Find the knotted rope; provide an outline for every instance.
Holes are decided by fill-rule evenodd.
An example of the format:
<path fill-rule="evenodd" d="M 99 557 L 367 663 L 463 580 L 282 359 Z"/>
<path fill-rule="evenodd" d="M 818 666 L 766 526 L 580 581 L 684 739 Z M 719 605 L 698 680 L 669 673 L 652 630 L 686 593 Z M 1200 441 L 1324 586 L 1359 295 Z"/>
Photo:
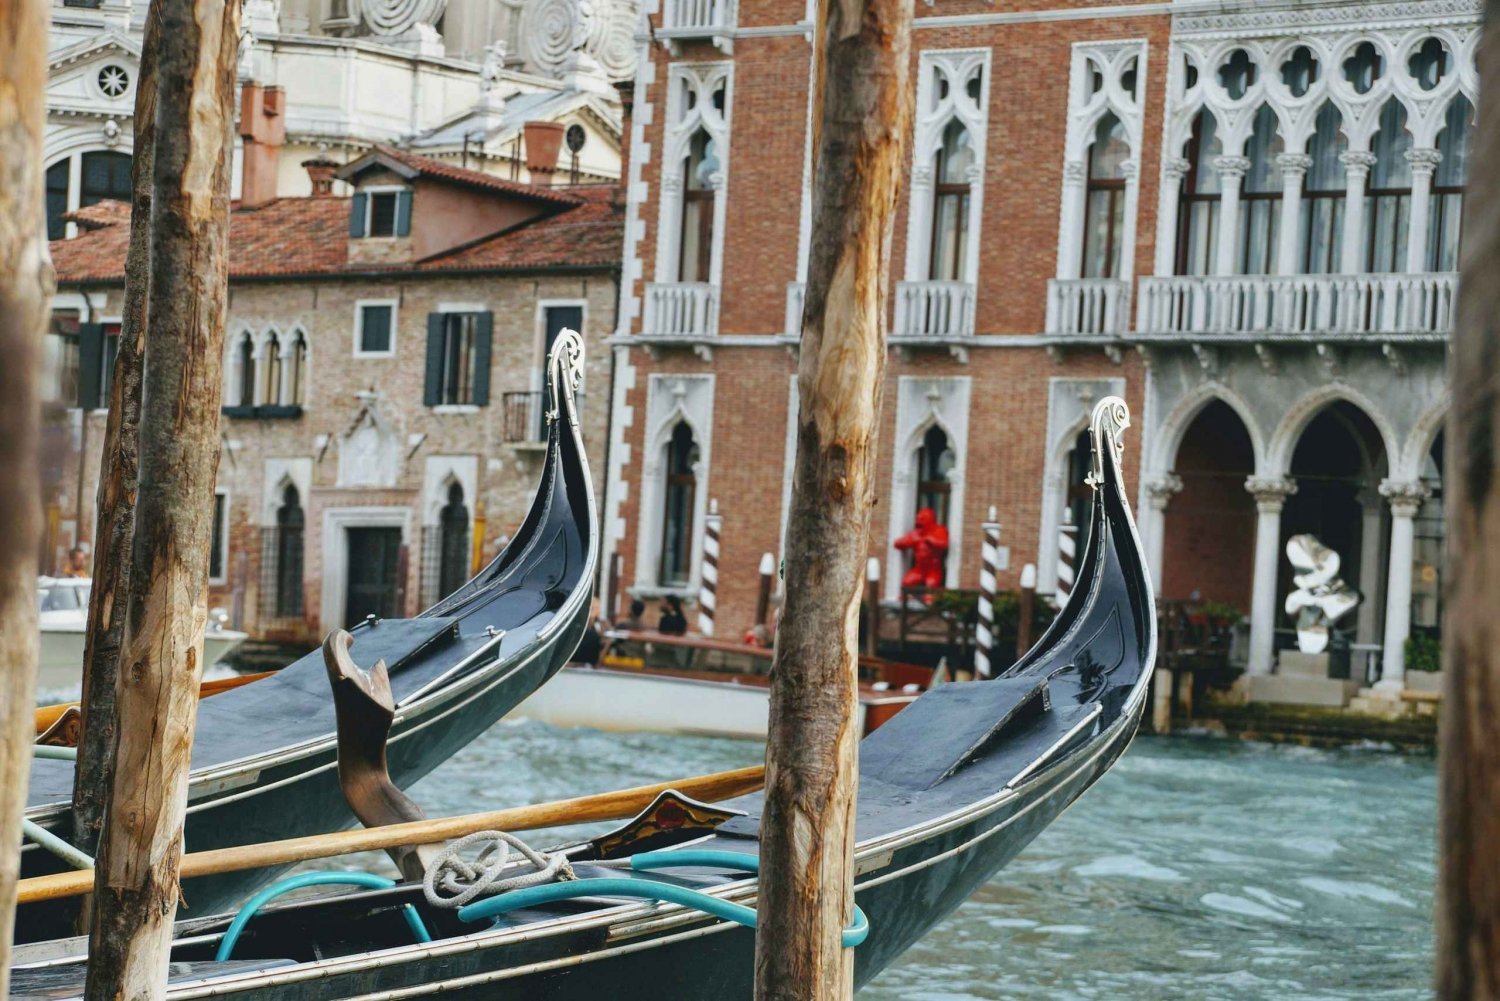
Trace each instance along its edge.
<path fill-rule="evenodd" d="M 577 879 L 567 858 L 563 854 L 542 852 L 532 848 L 516 836 L 500 831 L 486 830 L 470 834 L 447 845 L 434 857 L 425 870 L 423 884 L 425 898 L 431 906 L 449 909 L 461 908 L 477 898 L 552 882 Z M 535 871 L 500 879 L 515 854 L 522 856 L 536 867 Z M 463 857 L 463 853 L 476 845 L 484 845 L 472 861 Z"/>

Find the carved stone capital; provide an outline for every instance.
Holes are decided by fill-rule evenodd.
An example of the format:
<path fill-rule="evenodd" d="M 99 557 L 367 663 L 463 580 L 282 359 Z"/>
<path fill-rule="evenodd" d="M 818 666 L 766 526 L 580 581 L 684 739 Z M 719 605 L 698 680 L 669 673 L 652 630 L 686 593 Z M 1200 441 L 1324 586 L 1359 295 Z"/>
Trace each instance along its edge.
<path fill-rule="evenodd" d="M 1122 175 L 1128 180 L 1134 179 L 1139 171 L 1139 163 L 1134 159 L 1127 159 L 1122 161 L 1119 168 Z"/>
<path fill-rule="evenodd" d="M 1265 513 L 1280 513 L 1284 506 L 1286 499 L 1297 492 L 1297 484 L 1293 479 L 1285 477 L 1257 477 L 1251 476 L 1245 482 L 1245 488 L 1255 498 L 1259 512 Z"/>
<path fill-rule="evenodd" d="M 1340 162 L 1345 168 L 1346 174 L 1351 177 L 1361 177 L 1367 174 L 1377 161 L 1377 157 L 1371 152 L 1347 151 L 1338 155 Z"/>
<path fill-rule="evenodd" d="M 1063 174 L 1064 183 L 1070 185 L 1080 185 L 1086 180 L 1087 168 L 1085 161 L 1075 160 L 1069 160 L 1064 163 Z"/>
<path fill-rule="evenodd" d="M 1213 165 L 1215 169 L 1223 179 L 1242 179 L 1252 166 L 1250 159 L 1244 156 L 1222 155 L 1214 158 Z"/>
<path fill-rule="evenodd" d="M 1440 150 L 1433 148 L 1407 149 L 1404 156 L 1413 174 L 1431 176 L 1443 159 L 1443 155 Z"/>
<path fill-rule="evenodd" d="M 1172 497 L 1183 489 L 1184 484 L 1181 478 L 1174 473 L 1166 473 L 1147 481 L 1146 486 L 1147 494 L 1152 508 L 1158 511 L 1165 511 Z"/>
<path fill-rule="evenodd" d="M 965 180 L 972 185 L 981 182 L 984 176 L 984 166 L 980 163 L 976 162 L 971 164 L 966 168 L 965 175 Z"/>
<path fill-rule="evenodd" d="M 914 187 L 930 187 L 933 181 L 933 173 L 931 165 L 917 165 L 912 172 L 912 182 Z"/>
<path fill-rule="evenodd" d="M 1284 176 L 1300 178 L 1311 168 L 1313 161 L 1312 156 L 1302 153 L 1282 153 L 1277 155 L 1276 162 Z"/>
<path fill-rule="evenodd" d="M 682 180 L 681 176 L 675 173 L 666 173 L 661 180 L 661 185 L 664 193 L 669 194 L 674 194 L 680 192 L 682 188 Z"/>
<path fill-rule="evenodd" d="M 1378 490 L 1390 505 L 1394 516 L 1409 518 L 1414 516 L 1431 494 L 1429 487 L 1421 481 L 1400 481 L 1389 479 L 1382 479 Z"/>
<path fill-rule="evenodd" d="M 1169 182 L 1177 182 L 1191 170 L 1191 163 L 1188 159 L 1181 157 L 1164 158 L 1162 168 L 1164 178 Z"/>

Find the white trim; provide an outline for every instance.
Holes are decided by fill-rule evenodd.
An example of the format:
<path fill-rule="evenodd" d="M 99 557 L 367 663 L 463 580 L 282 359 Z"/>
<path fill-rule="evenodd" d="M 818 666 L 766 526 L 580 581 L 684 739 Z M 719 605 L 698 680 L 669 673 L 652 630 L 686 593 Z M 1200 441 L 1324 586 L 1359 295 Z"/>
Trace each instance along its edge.
<path fill-rule="evenodd" d="M 359 299 L 355 301 L 354 308 L 355 314 L 354 327 L 353 356 L 357 358 L 390 358 L 395 356 L 396 352 L 400 300 L 396 298 L 379 298 L 377 299 Z M 389 349 L 382 351 L 367 351 L 361 349 L 363 334 L 363 316 L 364 308 L 369 306 L 389 306 L 391 310 L 391 319 L 389 335 Z"/>
<path fill-rule="evenodd" d="M 312 475 L 312 458 L 308 457 L 293 458 L 269 458 L 265 460 L 264 467 L 262 506 L 260 526 L 264 528 L 275 527 L 285 487 L 289 485 L 297 489 L 300 506 L 306 511 L 308 506 Z"/>
<path fill-rule="evenodd" d="M 471 531 L 478 495 L 478 457 L 474 455 L 445 455 L 428 456 L 425 463 L 422 517 L 424 526 L 438 524 L 441 512 L 448 502 L 447 489 L 450 482 L 457 482 L 463 490 L 466 505 L 469 509 Z"/>
<path fill-rule="evenodd" d="M 943 429 L 956 459 L 947 479 L 950 485 L 948 522 L 949 546 L 945 563 L 945 587 L 958 587 L 965 552 L 962 544 L 968 430 L 973 378 L 969 376 L 936 377 L 901 375 L 897 382 L 897 406 L 889 505 L 890 515 L 883 586 L 886 600 L 898 600 L 905 571 L 905 556 L 893 546 L 894 541 L 911 530 L 916 514 L 916 458 L 926 432 L 935 425 Z"/>
<path fill-rule="evenodd" d="M 655 373 L 648 377 L 646 420 L 640 480 L 640 501 L 637 514 L 637 547 L 634 578 L 634 589 L 662 587 L 657 577 L 661 545 L 661 519 L 665 471 L 662 454 L 677 423 L 682 420 L 692 429 L 699 452 L 692 522 L 689 533 L 692 549 L 687 587 L 689 595 L 696 593 L 701 562 L 702 526 L 707 511 L 710 483 L 715 375 Z"/>
<path fill-rule="evenodd" d="M 933 161 L 942 143 L 942 135 L 950 123 L 957 120 L 969 134 L 974 155 L 969 178 L 969 212 L 962 274 L 956 279 L 974 285 L 979 277 L 979 250 L 982 239 L 983 197 L 987 167 L 987 133 L 992 72 L 991 48 L 964 48 L 956 49 L 924 50 L 919 56 L 915 123 L 913 131 L 905 269 L 905 281 L 927 281 L 930 275 L 933 219 L 937 179 L 933 175 Z M 948 80 L 948 96 L 937 100 L 933 92 L 933 80 L 939 72 Z M 967 84 L 976 73 L 980 74 L 980 93 L 977 103 L 968 99 Z"/>
<path fill-rule="evenodd" d="M 667 127 L 663 142 L 661 191 L 658 200 L 657 248 L 654 275 L 657 283 L 676 282 L 680 273 L 682 194 L 686 187 L 681 164 L 692 138 L 700 129 L 707 132 L 719 152 L 720 170 L 714 184 L 714 218 L 708 282 L 715 286 L 721 285 L 728 191 L 734 63 L 727 61 L 703 63 L 676 63 L 669 66 L 667 86 Z M 723 113 L 713 107 L 713 93 L 722 82 L 725 92 Z M 684 108 L 684 92 L 693 94 L 693 108 Z"/>
<path fill-rule="evenodd" d="M 409 544 L 411 536 L 411 507 L 377 506 L 324 509 L 322 521 L 323 574 L 319 615 L 321 632 L 343 627 L 348 569 L 348 549 L 347 530 L 351 528 L 400 528 L 402 545 Z M 408 582 L 398 581 L 398 588 Z"/>
<path fill-rule="evenodd" d="M 370 185 L 358 188 L 356 193 L 367 195 L 365 202 L 365 215 L 362 236 L 353 239 L 383 239 L 388 240 L 401 238 L 398 233 L 376 235 L 372 233 L 372 227 L 374 196 L 384 194 L 397 194 L 397 201 L 393 222 L 393 229 L 398 226 L 400 207 L 399 193 L 412 191 L 408 185 Z"/>
<path fill-rule="evenodd" d="M 214 492 L 217 507 L 217 498 L 223 497 L 223 516 L 219 538 L 213 541 L 221 550 L 220 568 L 222 573 L 217 577 L 210 574 L 207 582 L 211 585 L 223 585 L 228 584 L 230 556 L 230 525 L 232 508 L 230 491 L 223 487 L 216 487 Z"/>

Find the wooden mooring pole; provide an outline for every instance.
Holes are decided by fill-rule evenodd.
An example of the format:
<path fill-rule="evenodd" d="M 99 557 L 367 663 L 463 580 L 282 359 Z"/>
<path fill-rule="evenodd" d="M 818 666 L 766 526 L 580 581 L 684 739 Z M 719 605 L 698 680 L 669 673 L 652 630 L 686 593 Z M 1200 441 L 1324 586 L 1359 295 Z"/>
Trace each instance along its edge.
<path fill-rule="evenodd" d="M 48 33 L 50 5 L 42 0 L 0 0 L 0 549 L 0 999 L 7 996 L 17 879 L 20 865 L 21 821 L 25 806 L 34 731 L 34 697 L 39 639 L 36 580 L 43 529 L 39 457 L 41 340 L 46 327 L 53 282 L 47 251 L 43 190 L 44 99 L 48 70 Z"/>
<path fill-rule="evenodd" d="M 179 893 L 178 879 L 191 748 L 201 676 L 222 380 L 223 328 L 227 298 L 228 204 L 233 103 L 241 5 L 233 0 L 155 0 L 157 108 L 152 168 L 150 266 L 137 495 L 117 694 L 119 735 L 96 871 L 86 996 L 92 1001 L 160 997 L 165 990 L 168 950 Z"/>
<path fill-rule="evenodd" d="M 852 997 L 853 955 L 841 944 L 841 930 L 852 916 L 853 806 L 856 788 L 858 620 L 875 486 L 874 471 L 884 369 L 891 239 L 911 111 L 909 88 L 911 0 L 822 0 L 818 8 L 813 82 L 813 222 L 799 366 L 797 449 L 787 530 L 785 600 L 772 673 L 754 991 L 757 1001 L 819 1001 Z"/>
<path fill-rule="evenodd" d="M 1471 188 L 1464 205 L 1461 291 L 1449 363 L 1453 399 L 1446 432 L 1448 567 L 1442 650 L 1446 687 L 1439 730 L 1440 779 L 1436 994 L 1443 1001 L 1500 997 L 1500 618 L 1500 443 L 1500 213 L 1500 33 L 1500 0 L 1490 0 L 1477 61 L 1482 86 L 1469 175 Z"/>

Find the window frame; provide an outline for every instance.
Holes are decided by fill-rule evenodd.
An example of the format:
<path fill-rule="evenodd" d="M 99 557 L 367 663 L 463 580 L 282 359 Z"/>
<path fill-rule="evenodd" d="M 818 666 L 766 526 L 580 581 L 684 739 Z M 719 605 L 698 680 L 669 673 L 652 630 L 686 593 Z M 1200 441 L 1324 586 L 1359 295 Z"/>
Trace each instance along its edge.
<path fill-rule="evenodd" d="M 99 316 L 95 322 L 101 327 L 100 334 L 99 405 L 92 410 L 96 413 L 108 413 L 112 391 L 115 366 L 117 362 L 120 339 L 123 334 L 123 316 Z"/>
<path fill-rule="evenodd" d="M 1194 117 L 1189 139 L 1187 157 L 1190 165 L 1180 184 L 1176 241 L 1173 258 L 1173 274 L 1179 276 L 1214 275 L 1222 214 L 1222 187 L 1206 193 L 1199 190 L 1206 171 L 1213 170 L 1212 163 L 1204 163 L 1202 132 L 1205 122 L 1203 115 L 1212 111 L 1204 108 Z M 1201 204 L 1208 215 L 1204 269 L 1201 273 L 1192 271 L 1189 244 L 1195 220 L 1194 207 Z M 1222 137 L 1217 133 L 1221 125 L 1214 118 L 1215 138 L 1219 140 L 1222 150 Z"/>
<path fill-rule="evenodd" d="M 661 472 L 662 498 L 656 579 L 657 586 L 664 588 L 689 587 L 692 582 L 694 565 L 695 537 L 702 530 L 697 521 L 697 501 L 700 488 L 698 470 L 703 458 L 703 451 L 696 429 L 690 421 L 678 418 L 664 442 Z M 679 510 L 683 513 L 685 522 L 677 539 L 677 552 L 669 552 L 670 529 L 674 507 L 671 500 L 674 488 L 686 490 Z M 674 448 L 678 427 L 686 429 L 690 450 L 686 471 L 674 471 Z M 676 557 L 680 557 L 681 578 L 669 577 L 669 560 L 673 569 L 679 569 Z M 691 456 L 696 452 L 696 462 Z"/>
<path fill-rule="evenodd" d="M 229 578 L 231 505 L 231 495 L 229 489 L 216 486 L 214 491 L 216 515 L 219 509 L 219 499 L 222 498 L 222 519 L 211 545 L 209 557 L 209 570 L 208 583 L 212 586 L 223 586 L 228 584 Z M 220 575 L 214 576 L 212 572 L 213 556 L 214 547 L 220 552 Z"/>
<path fill-rule="evenodd" d="M 407 185 L 372 185 L 359 188 L 360 193 L 366 195 L 364 209 L 364 228 L 362 239 L 375 239 L 392 240 L 401 238 L 399 231 L 400 194 L 410 190 Z M 374 234 L 373 229 L 374 209 L 376 197 L 390 195 L 395 201 L 391 218 L 392 232 L 388 234 Z"/>
<path fill-rule="evenodd" d="M 373 298 L 356 300 L 354 305 L 355 313 L 353 351 L 353 357 L 370 359 L 381 358 L 392 358 L 396 356 L 400 298 Z M 390 308 L 389 347 L 385 350 L 367 350 L 363 349 L 364 321 L 364 311 L 366 307 L 379 307 L 385 306 Z"/>

